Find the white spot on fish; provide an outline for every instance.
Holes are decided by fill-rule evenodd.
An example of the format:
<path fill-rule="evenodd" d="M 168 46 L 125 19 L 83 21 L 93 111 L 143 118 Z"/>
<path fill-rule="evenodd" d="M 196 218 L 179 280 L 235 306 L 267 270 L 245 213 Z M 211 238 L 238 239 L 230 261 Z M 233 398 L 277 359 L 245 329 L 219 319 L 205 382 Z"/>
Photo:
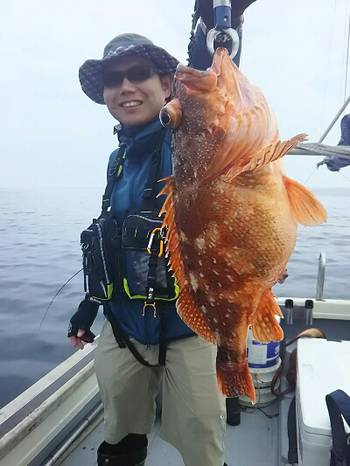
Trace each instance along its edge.
<path fill-rule="evenodd" d="M 205 248 L 205 242 L 204 238 L 199 237 L 194 240 L 195 246 L 196 248 L 201 250 Z"/>
<path fill-rule="evenodd" d="M 213 256 L 212 261 L 215 265 L 217 262 L 215 258 Z"/>
<path fill-rule="evenodd" d="M 219 272 L 213 269 L 213 273 L 217 276 L 219 276 Z"/>
<path fill-rule="evenodd" d="M 202 260 L 199 260 L 198 263 L 201 267 L 203 264 Z"/>
<path fill-rule="evenodd" d="M 188 239 L 185 233 L 181 230 L 180 231 L 180 237 L 183 242 L 187 242 L 188 240 Z"/>
<path fill-rule="evenodd" d="M 207 313 L 207 309 L 203 304 L 201 307 L 202 312 L 205 314 Z"/>
<path fill-rule="evenodd" d="M 202 279 L 204 276 L 205 275 L 201 272 L 200 271 L 199 275 Z"/>
<path fill-rule="evenodd" d="M 198 288 L 198 281 L 195 275 L 191 272 L 190 271 L 189 276 L 190 282 L 192 289 L 196 292 Z"/>

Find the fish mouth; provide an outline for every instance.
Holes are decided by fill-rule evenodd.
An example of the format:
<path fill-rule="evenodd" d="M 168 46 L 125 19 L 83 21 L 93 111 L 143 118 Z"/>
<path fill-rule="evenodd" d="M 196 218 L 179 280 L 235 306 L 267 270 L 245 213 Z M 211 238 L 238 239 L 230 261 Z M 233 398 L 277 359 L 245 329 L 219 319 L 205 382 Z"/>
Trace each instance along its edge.
<path fill-rule="evenodd" d="M 217 76 L 215 72 L 209 68 L 209 69 L 205 71 L 201 71 L 196 69 L 179 64 L 176 71 L 175 75 L 175 79 L 183 84 L 188 92 L 192 94 L 195 93 L 204 93 L 212 91 L 216 88 L 217 82 Z"/>
<path fill-rule="evenodd" d="M 227 49 L 223 47 L 220 47 L 216 49 L 216 50 L 213 57 L 213 60 L 211 68 L 214 73 L 219 77 L 222 73 L 222 69 L 224 64 L 224 59 L 225 61 L 228 57 L 230 61 L 231 60 L 228 53 Z"/>

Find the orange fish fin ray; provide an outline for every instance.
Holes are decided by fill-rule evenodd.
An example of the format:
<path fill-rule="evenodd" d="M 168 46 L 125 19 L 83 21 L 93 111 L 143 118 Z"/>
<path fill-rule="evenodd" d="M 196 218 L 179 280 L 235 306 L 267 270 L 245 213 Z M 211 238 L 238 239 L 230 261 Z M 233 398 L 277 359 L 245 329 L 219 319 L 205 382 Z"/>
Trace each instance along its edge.
<path fill-rule="evenodd" d="M 262 296 L 258 306 L 252 317 L 251 324 L 254 338 L 261 342 L 279 341 L 284 338 L 283 331 L 277 321 L 276 316 L 284 317 L 273 295 L 271 290 L 266 290 Z"/>
<path fill-rule="evenodd" d="M 167 228 L 166 250 L 169 255 L 170 268 L 177 280 L 180 288 L 180 294 L 176 305 L 179 316 L 194 332 L 207 341 L 215 344 L 216 340 L 215 336 L 207 323 L 203 314 L 194 302 L 187 285 L 184 267 L 180 251 L 180 240 L 177 232 L 175 215 L 174 202 L 175 183 L 173 177 L 168 177 L 166 186 L 162 190 L 168 195 L 163 205 L 162 210 L 165 214 L 163 223 Z"/>
<path fill-rule="evenodd" d="M 158 181 L 159 182 L 165 183 L 165 186 L 162 188 L 157 196 L 158 197 L 159 197 L 166 194 L 167 196 L 171 191 L 172 193 L 172 188 L 174 180 L 174 177 L 172 176 L 168 176 L 170 177 L 163 178 Z"/>
<path fill-rule="evenodd" d="M 211 343 L 215 344 L 216 340 L 215 336 L 205 319 L 203 313 L 199 311 L 191 296 L 189 289 L 185 285 L 185 288 L 182 288 L 176 305 L 178 314 L 183 321 L 187 325 L 198 335 L 205 340 Z"/>
<path fill-rule="evenodd" d="M 254 404 L 256 399 L 254 384 L 246 360 L 239 364 L 232 361 L 235 355 L 233 350 L 223 347 L 218 347 L 217 359 L 216 364 L 217 378 L 218 386 L 225 397 L 235 397 L 243 395 L 247 395 Z"/>
<path fill-rule="evenodd" d="M 299 223 L 303 225 L 314 225 L 326 222 L 327 218 L 327 213 L 325 209 L 322 205 L 310 191 L 298 182 L 287 177 L 288 176 L 283 176 L 283 180 L 287 191 L 290 204 L 294 218 Z"/>
<path fill-rule="evenodd" d="M 273 162 L 281 158 L 298 144 L 306 139 L 306 134 L 299 134 L 286 141 L 276 141 L 264 147 L 247 162 L 244 157 L 238 161 L 234 161 L 223 176 L 223 181 L 230 182 L 242 172 L 251 171 L 262 168 L 269 163 Z"/>

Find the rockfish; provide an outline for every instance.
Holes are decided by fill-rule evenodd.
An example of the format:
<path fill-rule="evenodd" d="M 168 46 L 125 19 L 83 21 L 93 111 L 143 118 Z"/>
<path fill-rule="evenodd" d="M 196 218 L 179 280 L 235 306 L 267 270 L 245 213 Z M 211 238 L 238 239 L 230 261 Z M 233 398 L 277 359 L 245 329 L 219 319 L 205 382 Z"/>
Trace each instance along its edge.
<path fill-rule="evenodd" d="M 282 340 L 283 332 L 274 316 L 282 314 L 270 289 L 283 272 L 295 245 L 297 224 L 312 225 L 326 221 L 326 211 L 310 192 L 300 184 L 284 175 L 278 160 L 297 144 L 305 139 L 305 134 L 300 134 L 286 141 L 280 141 L 276 120 L 260 90 L 251 84 L 230 59 L 226 49 L 220 48 L 214 54 L 212 66 L 206 71 L 200 71 L 181 65 L 177 69 L 174 82 L 174 98 L 161 110 L 160 117 L 163 124 L 173 129 L 173 173 L 162 192 L 167 195 L 163 207 L 164 223 L 167 227 L 167 248 L 170 254 L 170 264 L 181 289 L 177 304 L 177 311 L 185 323 L 202 338 L 217 345 L 217 377 L 219 386 L 225 396 L 231 397 L 245 394 L 255 402 L 255 392 L 247 361 L 246 343 L 248 326 L 252 327 L 254 338 L 262 342 Z"/>

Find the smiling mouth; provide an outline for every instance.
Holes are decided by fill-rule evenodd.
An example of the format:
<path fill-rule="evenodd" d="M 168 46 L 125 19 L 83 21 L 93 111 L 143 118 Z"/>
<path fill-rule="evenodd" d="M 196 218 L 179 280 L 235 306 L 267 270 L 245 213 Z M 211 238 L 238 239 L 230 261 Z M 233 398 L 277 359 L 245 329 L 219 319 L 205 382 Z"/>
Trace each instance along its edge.
<path fill-rule="evenodd" d="M 141 105 L 142 105 L 142 103 L 141 101 L 133 100 L 134 101 L 130 101 L 122 103 L 119 105 L 123 108 L 130 108 L 137 107 Z"/>

